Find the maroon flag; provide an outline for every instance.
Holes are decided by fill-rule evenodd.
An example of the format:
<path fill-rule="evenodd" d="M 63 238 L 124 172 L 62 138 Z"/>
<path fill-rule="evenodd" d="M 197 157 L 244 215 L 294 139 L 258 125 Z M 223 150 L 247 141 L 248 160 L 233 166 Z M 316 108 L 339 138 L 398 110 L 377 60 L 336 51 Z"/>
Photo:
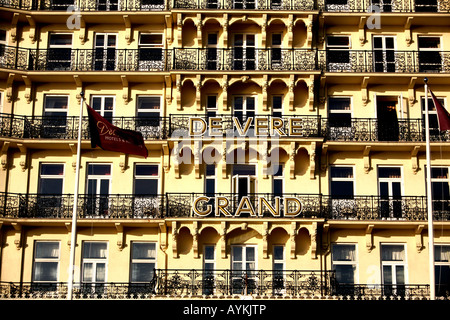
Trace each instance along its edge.
<path fill-rule="evenodd" d="M 438 119 L 439 129 L 441 131 L 450 130 L 450 115 L 446 109 L 442 106 L 435 96 L 431 90 L 430 91 L 434 105 L 436 109 Z"/>
<path fill-rule="evenodd" d="M 119 128 L 113 125 L 94 110 L 90 106 L 86 104 L 89 118 L 89 127 L 91 138 L 91 145 L 94 149 L 97 145 L 104 150 L 110 151 L 121 152 L 127 154 L 131 154 L 143 156 L 147 159 L 148 151 L 145 146 L 142 134 L 140 132 Z"/>

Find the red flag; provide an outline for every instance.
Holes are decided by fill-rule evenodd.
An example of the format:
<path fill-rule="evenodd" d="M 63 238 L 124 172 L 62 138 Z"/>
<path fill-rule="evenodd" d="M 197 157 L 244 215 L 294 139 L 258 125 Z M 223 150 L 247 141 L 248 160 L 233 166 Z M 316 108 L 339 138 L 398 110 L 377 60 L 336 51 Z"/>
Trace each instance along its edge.
<path fill-rule="evenodd" d="M 446 109 L 442 106 L 435 96 L 431 90 L 430 91 L 434 105 L 436 109 L 437 113 L 439 127 L 439 131 L 450 130 L 450 115 Z"/>
<path fill-rule="evenodd" d="M 120 152 L 127 154 L 131 154 L 143 156 L 147 159 L 148 151 L 145 146 L 142 134 L 140 132 L 118 128 L 105 119 L 86 103 L 89 119 L 89 127 L 91 138 L 91 145 L 94 149 L 97 145 L 104 150 Z"/>

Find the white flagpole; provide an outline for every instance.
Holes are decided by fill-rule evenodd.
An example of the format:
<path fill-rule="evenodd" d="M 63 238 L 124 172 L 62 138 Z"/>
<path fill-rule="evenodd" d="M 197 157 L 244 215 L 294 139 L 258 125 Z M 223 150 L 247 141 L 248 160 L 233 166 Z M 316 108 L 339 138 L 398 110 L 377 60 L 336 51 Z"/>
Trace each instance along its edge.
<path fill-rule="evenodd" d="M 425 115 L 426 137 L 426 158 L 427 162 L 426 173 L 427 177 L 426 181 L 427 187 L 427 195 L 428 223 L 429 257 L 429 271 L 430 293 L 430 300 L 435 300 L 435 282 L 434 251 L 434 239 L 433 218 L 432 199 L 431 176 L 430 134 L 429 121 L 428 96 L 428 78 L 424 78 L 425 88 L 425 108 L 426 112 Z"/>
<path fill-rule="evenodd" d="M 84 94 L 85 93 L 81 92 L 81 104 L 79 116 L 78 131 L 77 154 L 76 166 L 75 181 L 74 194 L 73 205 L 72 220 L 70 256 L 69 268 L 68 287 L 68 294 L 67 299 L 72 301 L 73 287 L 74 276 L 75 256 L 76 239 L 77 225 L 77 210 L 78 196 L 80 168 L 81 152 L 81 144 L 82 126 L 83 110 Z"/>

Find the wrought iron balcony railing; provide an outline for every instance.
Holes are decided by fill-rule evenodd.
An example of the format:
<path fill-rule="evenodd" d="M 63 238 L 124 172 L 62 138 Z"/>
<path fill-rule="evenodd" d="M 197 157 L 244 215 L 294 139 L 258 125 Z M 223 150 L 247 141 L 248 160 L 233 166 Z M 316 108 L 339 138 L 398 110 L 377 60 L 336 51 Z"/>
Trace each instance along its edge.
<path fill-rule="evenodd" d="M 406 51 L 384 50 L 348 50 L 344 49 L 332 50 L 235 47 L 229 48 L 175 48 L 171 49 L 153 48 L 125 49 L 104 48 L 88 49 L 54 48 L 44 49 L 29 49 L 0 45 L 0 68 L 34 71 L 165 71 L 175 70 L 188 71 L 307 71 L 321 70 L 325 72 L 394 73 L 450 73 L 450 51 Z"/>
<path fill-rule="evenodd" d="M 150 282 L 144 283 L 119 283 L 115 282 L 75 283 L 73 291 L 73 299 L 99 299 L 103 300 L 114 299 L 149 299 L 168 296 L 177 297 L 234 297 L 244 295 L 258 297 L 281 297 L 307 299 L 324 299 L 361 300 L 420 300 L 429 299 L 429 285 L 424 284 L 420 285 L 413 284 L 397 285 L 373 284 L 338 284 L 335 280 L 335 271 L 283 270 L 263 270 L 247 271 L 225 270 L 195 270 L 171 269 L 163 270 L 159 269 L 154 271 L 154 276 Z M 0 282 L 0 300 L 13 299 L 67 299 L 68 289 L 67 283 L 59 282 L 50 283 L 22 282 Z M 438 293 L 439 298 L 448 299 L 448 295 Z"/>
<path fill-rule="evenodd" d="M 220 296 L 248 295 L 261 296 L 289 296 L 293 298 L 331 296 L 335 290 L 335 271 L 295 270 L 249 270 L 245 271 L 239 270 L 213 270 L 159 269 L 154 271 L 152 281 L 144 283 L 78 283 L 74 284 L 73 298 L 78 299 L 149 299 L 160 296 Z M 52 283 L 23 283 L 0 282 L 0 299 L 33 299 L 37 298 L 50 299 L 59 299 L 66 298 L 68 293 L 67 283 L 56 282 Z"/>
<path fill-rule="evenodd" d="M 450 73 L 450 52 L 446 51 L 407 51 L 385 50 L 354 50 L 340 49 L 338 50 L 319 50 L 318 55 L 318 60 L 319 68 L 326 72 L 348 72 L 371 73 L 375 72 L 386 73 Z"/>
<path fill-rule="evenodd" d="M 286 10 L 307 11 L 311 11 L 315 9 L 315 0 L 309 0 L 303 1 L 299 0 L 174 0 L 173 9 L 205 9 L 210 10 L 215 9 L 230 10 L 234 9 L 239 10 Z"/>
<path fill-rule="evenodd" d="M 394 142 L 422 142 L 426 140 L 425 124 L 423 119 L 405 119 L 391 120 L 371 118 L 352 118 L 344 119 L 322 118 L 321 128 L 322 132 L 321 134 L 327 141 L 344 141 L 367 142 L 385 141 Z M 450 134 L 446 131 L 441 131 L 437 128 L 432 127 L 430 130 L 430 140 L 436 142 L 450 141 Z"/>
<path fill-rule="evenodd" d="M 377 6 L 382 13 L 398 12 L 402 13 L 423 12 L 431 13 L 433 12 L 446 13 L 450 12 L 450 1 L 446 0 L 372 0 L 318 0 L 318 8 L 327 12 L 368 12 L 371 5 Z"/>
<path fill-rule="evenodd" d="M 272 218 L 276 215 L 265 205 L 260 207 L 259 198 L 264 198 L 274 211 L 279 200 L 279 208 L 278 217 L 287 217 L 286 212 L 294 212 L 300 207 L 294 202 L 285 202 L 285 197 L 296 198 L 301 202 L 300 214 L 295 218 L 319 218 L 333 220 L 387 220 L 410 221 L 427 220 L 427 211 L 426 196 L 356 196 L 341 198 L 318 194 L 298 194 L 294 193 L 274 194 L 253 193 L 247 195 L 250 202 L 254 209 L 255 215 L 247 213 L 241 213 L 238 217 L 247 218 Z M 202 216 L 208 218 L 216 218 L 215 205 L 216 197 L 225 197 L 229 201 L 225 209 L 234 217 L 239 206 L 242 196 L 235 193 L 219 193 L 208 195 L 209 200 L 194 202 L 200 196 L 204 197 L 205 193 L 167 193 L 163 195 L 138 195 L 122 194 L 100 195 L 79 195 L 77 203 L 77 210 L 79 219 L 150 219 L 196 217 L 201 217 L 193 212 L 194 205 L 200 212 L 206 212 L 209 204 L 211 208 L 210 213 Z M 72 217 L 74 199 L 72 194 L 55 195 L 43 194 L 32 194 L 0 193 L 0 218 L 26 218 L 67 219 Z M 450 221 L 450 199 L 434 199 L 433 204 L 433 214 L 436 221 Z M 224 212 L 218 212 L 217 216 L 224 217 Z"/>
<path fill-rule="evenodd" d="M 45 0 L 41 1 L 25 0 L 0 0 L 0 6 L 18 9 L 27 10 L 56 11 L 68 11 L 71 7 L 75 7 L 82 11 L 98 11 L 102 12 L 107 11 L 161 11 L 168 10 L 170 1 L 162 0 L 126 0 L 122 1 L 116 0 Z"/>
<path fill-rule="evenodd" d="M 262 70 L 266 71 L 275 70 L 285 70 L 306 71 L 317 70 L 316 59 L 316 51 L 311 49 L 290 49 L 272 48 L 268 49 L 262 48 L 249 48 L 236 47 L 228 49 L 212 48 L 175 48 L 173 65 L 172 69 L 177 70 Z"/>
<path fill-rule="evenodd" d="M 53 116 L 35 116 L 31 117 L 8 114 L 0 114 L 0 137 L 7 137 L 25 139 L 61 139 L 65 140 L 78 138 L 78 124 L 79 126 L 78 116 L 57 117 Z M 141 117 L 114 117 L 109 121 L 114 125 L 120 128 L 132 130 L 141 132 L 145 140 L 166 139 L 168 136 L 170 117 L 155 117 L 151 118 Z M 90 139 L 90 135 L 88 127 L 88 118 L 84 117 L 82 123 L 82 139 Z"/>
<path fill-rule="evenodd" d="M 328 141 L 379 142 L 425 142 L 425 128 L 423 119 L 401 119 L 391 122 L 370 118 L 349 118 L 345 120 L 306 115 L 291 116 L 295 129 L 288 128 L 292 122 L 284 120 L 282 124 L 276 124 L 277 130 L 266 129 L 259 132 L 261 136 L 268 135 L 281 137 L 279 131 L 287 136 L 304 138 L 321 137 Z M 0 137 L 24 139 L 77 139 L 78 131 L 78 116 L 61 117 L 49 116 L 25 116 L 9 114 L 0 114 Z M 208 124 L 210 117 L 200 114 L 172 114 L 168 117 L 114 117 L 109 120 L 117 127 L 141 132 L 145 140 L 167 139 L 171 137 L 178 138 L 186 135 L 189 129 L 191 117 L 200 118 Z M 227 114 L 214 116 L 221 119 L 222 131 L 223 135 L 238 135 L 233 119 L 234 115 Z M 450 141 L 450 133 L 433 127 L 430 130 L 430 138 L 432 142 L 441 142 Z M 90 139 L 87 117 L 83 117 L 82 126 L 82 139 Z M 249 128 L 249 137 L 255 134 L 254 120 Z M 261 119 L 267 119 L 267 124 L 271 123 L 272 115 L 263 115 Z M 245 117 L 236 116 L 242 127 L 246 120 Z M 194 122 L 192 129 L 196 132 L 200 130 Z M 208 130 L 203 136 L 208 137 Z"/>

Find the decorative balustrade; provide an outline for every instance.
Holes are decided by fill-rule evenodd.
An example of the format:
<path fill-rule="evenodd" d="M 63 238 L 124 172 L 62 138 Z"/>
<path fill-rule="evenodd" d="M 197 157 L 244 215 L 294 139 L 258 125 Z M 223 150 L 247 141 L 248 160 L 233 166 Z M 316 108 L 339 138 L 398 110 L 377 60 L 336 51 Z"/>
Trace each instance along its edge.
<path fill-rule="evenodd" d="M 334 50 L 299 49 L 265 48 L 245 48 L 239 47 L 225 48 L 175 48 L 171 49 L 153 48 L 125 49 L 77 49 L 65 48 L 31 49 L 19 48 L 8 46 L 0 46 L 0 68 L 30 71 L 142 71 L 217 71 L 309 71 L 367 73 L 450 73 L 450 51 L 406 51 L 384 50 L 348 50 L 344 49 Z"/>
<path fill-rule="evenodd" d="M 156 269 L 151 281 L 147 283 L 120 283 L 116 282 L 74 283 L 72 299 L 94 299 L 98 300 L 119 299 L 156 299 L 160 297 L 168 297 L 188 298 L 197 297 L 202 298 L 210 296 L 215 297 L 230 297 L 251 296 L 255 298 L 274 298 L 281 297 L 295 299 L 382 300 L 422 300 L 429 299 L 429 285 L 406 284 L 402 285 L 368 284 L 339 284 L 335 279 L 335 271 L 297 270 L 228 270 L 172 269 Z M 68 289 L 67 283 L 59 282 L 50 283 L 24 282 L 0 282 L 0 300 L 15 299 L 67 299 Z M 438 294 L 438 299 L 448 299 L 447 296 Z"/>
<path fill-rule="evenodd" d="M 170 1 L 162 0 L 121 0 L 123 1 L 115 0 L 44 0 L 40 1 L 26 0 L 0 0 L 0 7 L 6 7 L 25 10 L 54 11 L 66 11 L 73 12 L 74 7 L 81 11 L 98 11 L 102 12 L 107 11 L 163 11 L 168 9 Z"/>
<path fill-rule="evenodd" d="M 215 9 L 224 10 L 266 10 L 286 10 L 307 11 L 311 11 L 315 9 L 315 0 L 309 0 L 303 1 L 301 0 L 173 0 L 173 9 L 204 9 L 211 10 Z"/>
<path fill-rule="evenodd" d="M 440 12 L 446 13 L 450 12 L 450 1 L 446 0 L 318 0 L 317 3 L 319 9 L 327 12 L 373 12 L 376 10 L 383 13 L 397 13 L 427 12 L 427 13 Z M 378 6 L 375 10 L 374 6 Z"/>
<path fill-rule="evenodd" d="M 80 219 L 147 219 L 195 217 L 213 218 L 217 217 L 264 218 L 318 218 L 334 220 L 389 220 L 410 221 L 427 220 L 427 205 L 425 196 L 407 196 L 395 197 L 373 196 L 356 196 L 345 198 L 337 198 L 326 195 L 286 193 L 282 195 L 257 193 L 247 194 L 248 202 L 244 205 L 249 205 L 254 209 L 254 214 L 238 212 L 243 196 L 235 193 L 217 193 L 209 197 L 207 201 L 194 201 L 199 197 L 205 197 L 205 193 L 167 193 L 163 195 L 141 195 L 121 194 L 99 195 L 79 195 L 77 203 L 77 211 Z M 0 193 L 0 218 L 30 218 L 67 219 L 72 217 L 74 199 L 72 194 L 55 195 L 35 194 Z M 433 216 L 436 221 L 450 221 L 450 199 L 435 199 L 433 203 Z M 228 202 L 224 209 L 216 212 L 215 201 L 220 201 L 219 197 L 225 198 Z M 194 212 L 194 207 L 200 212 L 206 212 L 209 205 L 212 210 L 207 214 L 200 215 Z M 293 212 L 298 212 L 296 216 L 288 215 Z M 295 197 L 299 202 L 288 200 Z M 266 202 L 261 202 L 260 198 L 264 198 Z"/>

